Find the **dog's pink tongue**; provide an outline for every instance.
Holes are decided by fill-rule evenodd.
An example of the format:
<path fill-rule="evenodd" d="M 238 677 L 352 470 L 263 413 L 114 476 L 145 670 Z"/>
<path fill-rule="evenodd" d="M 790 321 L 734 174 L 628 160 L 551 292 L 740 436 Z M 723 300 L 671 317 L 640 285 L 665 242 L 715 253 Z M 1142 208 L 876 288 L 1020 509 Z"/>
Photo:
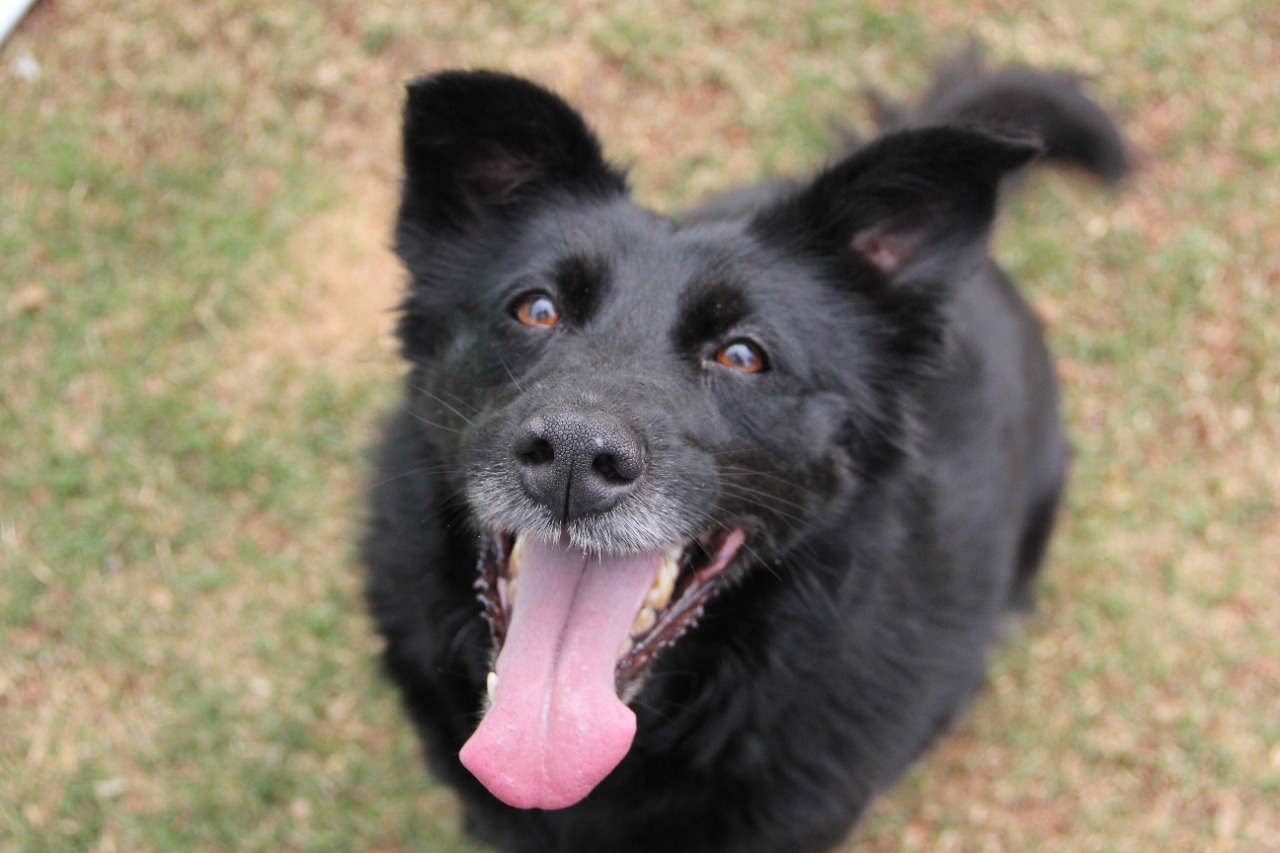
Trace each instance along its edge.
<path fill-rule="evenodd" d="M 461 761 L 499 800 L 519 808 L 561 809 L 580 801 L 620 762 L 630 748 L 636 729 L 635 715 L 615 694 L 615 658 L 657 573 L 660 555 L 650 553 L 623 559 L 590 559 L 580 548 L 528 538 L 518 574 L 518 592 L 505 641 L 495 666 L 497 684 L 490 708 L 460 754 Z"/>

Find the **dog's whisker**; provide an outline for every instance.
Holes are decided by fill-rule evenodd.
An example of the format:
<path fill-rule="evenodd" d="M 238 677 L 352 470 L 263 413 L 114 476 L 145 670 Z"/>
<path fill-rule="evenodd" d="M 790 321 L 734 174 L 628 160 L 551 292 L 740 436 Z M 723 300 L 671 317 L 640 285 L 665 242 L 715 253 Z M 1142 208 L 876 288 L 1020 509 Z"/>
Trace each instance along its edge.
<path fill-rule="evenodd" d="M 409 477 L 438 473 L 448 473 L 453 469 L 443 466 L 434 466 L 424 465 L 422 466 L 415 466 L 396 474 L 373 481 L 370 485 L 370 489 L 375 489 Z"/>
<path fill-rule="evenodd" d="M 521 394 L 525 393 L 525 389 L 521 385 L 518 379 L 511 370 L 506 361 L 501 354 L 495 351 L 495 355 L 498 361 L 510 379 L 512 383 Z"/>
<path fill-rule="evenodd" d="M 402 408 L 404 412 L 423 424 L 443 431 L 457 435 L 462 435 L 466 434 L 462 430 L 435 422 L 427 418 L 407 406 Z"/>
<path fill-rule="evenodd" d="M 784 513 L 777 507 L 785 507 L 799 511 L 796 513 L 785 513 L 788 516 L 798 521 L 807 522 L 814 518 L 815 514 L 811 507 L 783 498 L 775 494 L 738 483 L 726 482 L 721 485 L 721 490 L 728 494 L 750 500 L 758 508 Z"/>
<path fill-rule="evenodd" d="M 770 480 L 786 485 L 789 489 L 801 491 L 807 494 L 815 494 L 814 490 L 805 485 L 802 478 L 795 473 L 780 470 L 776 471 L 729 466 L 721 466 L 720 470 L 723 474 L 730 475 L 740 474 L 753 479 L 757 478 Z"/>
<path fill-rule="evenodd" d="M 472 420 L 442 398 L 423 387 L 415 383 L 410 382 L 406 384 L 415 391 L 437 402 L 456 415 L 469 425 L 474 426 Z"/>

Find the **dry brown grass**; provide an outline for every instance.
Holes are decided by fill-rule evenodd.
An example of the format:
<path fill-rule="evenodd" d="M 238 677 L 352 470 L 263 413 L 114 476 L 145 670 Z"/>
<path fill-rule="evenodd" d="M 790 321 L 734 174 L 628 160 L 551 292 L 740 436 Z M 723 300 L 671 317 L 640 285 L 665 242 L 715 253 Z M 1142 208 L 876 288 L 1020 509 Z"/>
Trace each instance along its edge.
<path fill-rule="evenodd" d="M 345 556 L 359 510 L 360 449 L 397 371 L 388 333 L 402 275 L 387 249 L 396 190 L 400 81 L 427 70 L 453 66 L 501 66 L 553 85 L 584 109 L 648 201 L 690 200 L 761 166 L 810 166 L 822 157 L 815 138 L 867 82 L 904 93 L 959 30 L 979 35 L 997 56 L 1084 70 L 1122 111 L 1147 167 L 1117 199 L 1054 178 L 1030 188 L 998 249 L 1027 281 L 1059 344 L 1080 460 L 1070 513 L 1056 547 L 1041 615 L 998 664 L 989 690 L 962 726 L 878 807 L 850 850 L 1280 850 L 1280 519 L 1280 370 L 1280 214 L 1280 127 L 1275 119 L 1280 20 L 1272 3 L 1218 0 L 1180 11 L 1152 2 L 1061 4 L 1032 11 L 1011 2 L 887 5 L 888 30 L 872 32 L 850 11 L 847 39 L 803 37 L 813 3 L 768 10 L 753 3 L 463 3 L 327 5 L 260 10 L 232 1 L 180 7 L 44 0 L 0 56 L 0 65 L 30 49 L 45 71 L 37 88 L 2 77 L 4 136 L 22 114 L 80 116 L 94 128 L 98 155 L 123 174 L 215 157 L 225 182 L 266 205 L 312 175 L 329 200 L 297 203 L 286 241 L 219 287 L 249 293 L 234 323 L 208 309 L 199 356 L 216 362 L 193 405 L 211 401 L 228 413 L 217 439 L 230 447 L 284 447 L 316 386 L 366 389 L 331 412 L 344 423 L 337 460 L 306 458 L 305 511 L 262 508 L 249 489 L 231 493 L 194 538 L 184 525 L 196 509 L 169 499 L 184 476 L 175 463 L 157 458 L 124 497 L 118 525 L 148 544 L 125 568 L 71 575 L 49 557 L 32 519 L 48 494 L 2 495 L 0 556 L 40 585 L 30 619 L 0 629 L 5 658 L 0 671 L 0 850 L 53 849 L 90 836 L 94 850 L 159 847 L 175 836 L 212 849 L 230 832 L 245 847 L 414 849 L 416 839 L 455 834 L 447 794 L 428 786 L 387 690 L 371 687 L 374 645 L 360 611 L 358 576 Z M 105 367 L 84 370 L 52 411 L 50 447 L 90 453 L 113 403 L 182 385 L 178 368 L 153 366 L 130 391 Z M 91 261 L 60 255 L 37 240 L 23 252 L 34 279 L 4 280 L 0 311 L 39 318 L 63 305 L 57 282 L 77 282 Z M 141 306 L 97 319 L 85 334 L 105 342 L 145 334 L 153 320 Z M 46 364 L 53 333 L 36 327 L 7 359 L 16 376 Z M 196 143 L 216 111 L 253 162 Z M 88 198 L 82 209 L 94 234 L 123 216 L 114 201 Z M 25 435 L 0 463 L 34 467 L 40 446 Z M 281 804 L 246 790 L 250 774 L 292 791 Z M 11 197 L 38 201 L 46 187 L 17 175 Z M 173 225 L 159 214 L 133 235 L 141 246 Z M 183 827 L 217 819 L 224 831 L 183 835 Z M 45 403 L 16 384 L 10 399 L 34 408 Z M 46 234 L 59 226 L 47 205 L 34 213 Z M 310 780 L 345 779 L 342 798 Z M 220 569 L 206 589 L 185 579 Z M 177 207 L 203 201 L 174 189 Z"/>

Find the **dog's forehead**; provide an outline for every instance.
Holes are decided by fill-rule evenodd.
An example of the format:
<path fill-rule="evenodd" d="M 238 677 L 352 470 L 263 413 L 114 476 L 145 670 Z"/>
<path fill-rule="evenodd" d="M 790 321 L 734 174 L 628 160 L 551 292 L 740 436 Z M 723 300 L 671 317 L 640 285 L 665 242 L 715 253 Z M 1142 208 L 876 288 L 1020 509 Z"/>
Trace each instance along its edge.
<path fill-rule="evenodd" d="M 740 334 L 758 340 L 789 372 L 812 376 L 822 362 L 845 363 L 858 351 L 860 321 L 842 296 L 803 253 L 789 252 L 759 238 L 745 221 L 728 221 L 682 225 L 628 203 L 573 207 L 543 221 L 525 246 L 533 254 L 527 261 L 549 281 L 571 317 L 577 318 L 577 344 L 602 353 L 646 353 L 659 360 L 677 354 L 683 357 L 703 346 Z"/>
<path fill-rule="evenodd" d="M 601 290 L 604 306 L 624 308 L 642 305 L 651 313 L 664 307 L 673 312 L 689 311 L 706 302 L 709 293 L 727 307 L 732 303 L 740 307 L 752 301 L 748 295 L 767 260 L 764 250 L 742 225 L 729 224 L 683 228 L 648 210 L 628 203 L 562 212 L 539 233 L 543 251 L 550 252 L 553 265 L 568 259 L 587 261 L 599 278 L 592 284 Z"/>

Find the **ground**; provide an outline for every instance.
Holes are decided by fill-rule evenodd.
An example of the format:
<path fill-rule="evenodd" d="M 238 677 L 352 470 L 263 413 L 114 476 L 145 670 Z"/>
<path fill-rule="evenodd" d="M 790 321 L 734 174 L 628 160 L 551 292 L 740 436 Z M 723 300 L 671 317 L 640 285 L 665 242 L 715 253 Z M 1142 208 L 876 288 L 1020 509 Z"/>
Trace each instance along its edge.
<path fill-rule="evenodd" d="M 977 36 L 996 59 L 1075 68 L 1119 115 L 1144 164 L 1119 194 L 1058 173 L 1034 179 L 1005 214 L 994 249 L 1047 321 L 1063 379 L 1077 461 L 1063 526 L 1050 555 L 1040 610 L 997 659 L 988 688 L 960 727 L 874 809 L 847 849 L 878 851 L 1263 851 L 1280 849 L 1280 416 L 1280 130 L 1280 8 L 1268 0 L 1207 0 L 1184 8 L 1154 0 L 940 3 L 560 2 L 299 3 L 42 0 L 0 51 L 0 850 L 463 850 L 451 797 L 422 774 L 415 741 L 374 665 L 378 647 L 362 608 L 352 542 L 359 525 L 365 450 L 400 372 L 388 334 L 403 275 L 387 248 L 398 178 L 398 115 L 405 78 L 450 65 L 504 67 L 554 86 L 585 110 L 648 203 L 667 207 L 764 171 L 818 165 L 836 120 L 866 125 L 865 88 L 905 95 L 924 84 L 930 63 Z"/>

